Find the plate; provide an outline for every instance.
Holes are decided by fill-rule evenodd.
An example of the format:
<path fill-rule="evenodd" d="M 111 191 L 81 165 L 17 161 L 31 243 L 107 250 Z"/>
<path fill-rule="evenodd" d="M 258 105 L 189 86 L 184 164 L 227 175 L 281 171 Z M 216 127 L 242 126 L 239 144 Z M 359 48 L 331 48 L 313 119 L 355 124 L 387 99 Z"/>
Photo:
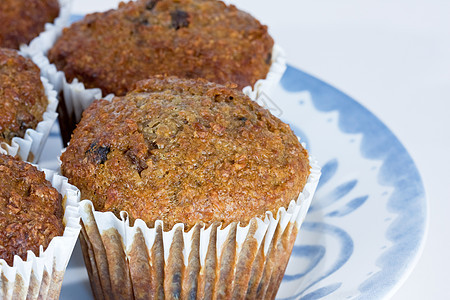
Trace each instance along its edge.
<path fill-rule="evenodd" d="M 421 178 L 409 154 L 390 130 L 371 113 L 357 102 L 329 85 L 289 65 L 280 83 L 270 93 L 262 94 L 258 101 L 291 126 L 293 130 L 306 144 L 309 151 L 321 164 L 323 174 L 315 197 L 295 244 L 277 299 L 378 299 L 391 297 L 410 273 L 421 252 L 427 228 L 427 203 Z M 77 245 L 66 272 L 61 293 L 61 299 L 93 299 L 79 244 Z M 57 169 L 57 157 L 62 149 L 58 126 L 54 125 L 39 164 L 45 168 Z"/>

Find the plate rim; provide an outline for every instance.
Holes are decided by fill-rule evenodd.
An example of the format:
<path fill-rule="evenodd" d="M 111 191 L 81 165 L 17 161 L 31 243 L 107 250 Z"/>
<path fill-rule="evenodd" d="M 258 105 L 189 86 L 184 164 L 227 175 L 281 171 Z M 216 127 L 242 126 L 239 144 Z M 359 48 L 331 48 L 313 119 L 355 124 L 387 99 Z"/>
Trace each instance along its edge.
<path fill-rule="evenodd" d="M 371 118 L 370 122 L 376 123 L 384 133 L 390 135 L 390 139 L 396 143 L 398 148 L 396 153 L 401 155 L 409 161 L 409 167 L 412 167 L 413 174 L 416 178 L 417 187 L 421 193 L 417 195 L 417 201 L 421 206 L 422 209 L 414 216 L 420 216 L 422 220 L 419 233 L 416 237 L 411 255 L 404 261 L 406 265 L 402 271 L 398 273 L 396 278 L 389 277 L 394 280 L 394 282 L 370 294 L 361 290 L 361 285 L 367 283 L 373 276 L 366 279 L 360 285 L 358 289 L 359 294 L 355 299 L 390 299 L 401 287 L 412 273 L 423 253 L 429 233 L 430 213 L 429 203 L 422 177 L 416 164 L 407 149 L 389 127 L 382 122 L 376 115 L 359 102 L 345 93 L 323 80 L 304 71 L 290 64 L 287 64 L 287 69 L 280 83 L 281 87 L 286 91 L 293 92 L 307 91 L 311 93 L 311 98 L 315 109 L 324 112 L 338 111 L 339 117 L 343 115 L 343 108 L 329 107 L 331 106 L 318 107 L 317 98 L 312 93 L 311 88 L 315 89 L 319 88 L 326 97 L 331 95 L 338 96 L 340 102 L 343 100 L 345 105 L 361 111 L 367 116 Z M 354 132 L 349 132 L 345 130 L 340 126 L 341 118 L 337 118 L 340 120 L 338 125 L 340 130 L 346 133 L 356 133 L 366 135 L 366 133 L 360 131 Z M 390 155 L 386 155 L 386 157 L 376 159 L 382 161 L 383 166 Z M 395 225 L 396 221 L 388 226 L 388 232 Z M 377 262 L 377 266 L 381 269 L 376 274 L 384 270 L 384 266 L 380 266 Z M 387 184 L 395 189 L 399 188 L 391 183 Z M 292 89 L 292 84 L 296 85 L 296 89 Z M 396 214 L 395 218 L 399 218 L 400 214 Z M 389 240 L 395 245 L 395 241 Z M 388 238 L 385 233 L 386 240 Z M 391 200 L 387 202 L 390 204 Z M 308 84 L 310 88 L 307 88 Z"/>

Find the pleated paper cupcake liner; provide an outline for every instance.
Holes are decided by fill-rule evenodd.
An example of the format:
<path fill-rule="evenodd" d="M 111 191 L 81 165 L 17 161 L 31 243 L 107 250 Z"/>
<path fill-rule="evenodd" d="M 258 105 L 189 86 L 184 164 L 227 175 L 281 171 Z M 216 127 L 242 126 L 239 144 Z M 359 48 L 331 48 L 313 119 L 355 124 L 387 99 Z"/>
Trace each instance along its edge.
<path fill-rule="evenodd" d="M 127 214 L 122 211 L 119 219 L 112 212 L 98 212 L 94 210 L 92 202 L 86 199 L 80 203 L 80 213 L 82 222 L 81 244 L 95 299 L 245 299 L 273 299 L 282 280 L 293 246 L 314 194 L 320 175 L 320 167 L 310 158 L 311 173 L 302 192 L 297 199 L 291 201 L 287 209 L 280 208 L 275 217 L 271 212 L 267 212 L 264 219 L 254 218 L 245 227 L 235 222 L 223 228 L 221 223 L 215 223 L 207 227 L 199 223 L 186 232 L 183 224 L 177 224 L 168 231 L 163 231 L 164 225 L 162 221 L 156 221 L 154 227 L 149 227 L 141 220 L 137 219 L 131 227 Z"/>
<path fill-rule="evenodd" d="M 79 201 L 80 197 L 79 190 L 73 186 L 69 184 L 66 178 L 58 175 L 53 171 L 43 169 L 47 178 L 63 197 L 64 217 L 64 222 L 65 228 L 62 236 L 54 237 L 45 250 L 40 245 L 40 252 L 38 257 L 32 251 L 28 251 L 26 260 L 22 260 L 18 255 L 14 257 L 13 265 L 9 266 L 4 259 L 0 260 L 1 285 L 0 292 L 0 298 L 5 300 L 14 299 L 58 299 L 64 274 L 66 268 L 79 234 L 80 230 Z"/>
<path fill-rule="evenodd" d="M 14 137 L 9 144 L 3 141 L 0 145 L 0 153 L 7 154 L 14 156 L 19 156 L 21 160 L 30 162 L 37 163 L 52 127 L 58 115 L 55 111 L 58 105 L 57 94 L 53 87 L 45 77 L 41 77 L 48 103 L 46 110 L 43 115 L 43 120 L 37 124 L 36 129 L 27 129 L 23 138 L 19 137 Z"/>

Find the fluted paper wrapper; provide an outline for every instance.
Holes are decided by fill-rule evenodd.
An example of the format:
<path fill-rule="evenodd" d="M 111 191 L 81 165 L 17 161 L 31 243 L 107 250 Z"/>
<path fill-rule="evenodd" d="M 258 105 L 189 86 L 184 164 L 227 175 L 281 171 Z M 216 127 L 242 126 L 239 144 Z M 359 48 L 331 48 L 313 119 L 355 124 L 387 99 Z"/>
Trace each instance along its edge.
<path fill-rule="evenodd" d="M 201 224 L 197 224 L 185 233 L 183 224 L 177 224 L 168 231 L 164 231 L 163 221 L 156 221 L 154 227 L 150 228 L 141 220 L 136 220 L 134 226 L 130 226 L 127 214 L 122 211 L 120 219 L 110 212 L 96 212 L 90 200 L 83 200 L 80 205 L 82 224 L 81 244 L 95 299 L 232 299 L 274 299 L 281 281 L 297 235 L 309 207 L 320 176 L 320 169 L 315 161 L 310 160 L 311 166 L 311 173 L 305 186 L 298 199 L 292 200 L 288 208 L 280 208 L 275 218 L 270 211 L 266 213 L 265 219 L 253 218 L 248 225 L 241 227 L 236 221 L 224 228 L 218 223 L 206 227 Z"/>
<path fill-rule="evenodd" d="M 78 206 L 80 197 L 78 189 L 68 183 L 66 178 L 58 175 L 52 171 L 43 169 L 47 178 L 63 197 L 64 217 L 64 222 L 65 228 L 62 236 L 53 238 L 45 251 L 41 245 L 39 256 L 36 256 L 32 251 L 28 251 L 26 261 L 22 260 L 19 256 L 14 256 L 13 266 L 9 266 L 4 259 L 0 260 L 1 285 L 0 292 L 0 299 L 6 300 L 11 299 L 58 299 L 65 270 L 80 232 L 80 219 Z"/>
<path fill-rule="evenodd" d="M 19 137 L 14 137 L 9 144 L 3 141 L 0 145 L 0 153 L 7 154 L 14 156 L 19 156 L 21 160 L 30 162 L 37 163 L 52 127 L 57 117 L 56 109 L 58 105 L 57 95 L 56 92 L 46 78 L 41 77 L 48 103 L 46 110 L 43 115 L 43 120 L 37 124 L 36 129 L 27 129 L 23 138 Z"/>

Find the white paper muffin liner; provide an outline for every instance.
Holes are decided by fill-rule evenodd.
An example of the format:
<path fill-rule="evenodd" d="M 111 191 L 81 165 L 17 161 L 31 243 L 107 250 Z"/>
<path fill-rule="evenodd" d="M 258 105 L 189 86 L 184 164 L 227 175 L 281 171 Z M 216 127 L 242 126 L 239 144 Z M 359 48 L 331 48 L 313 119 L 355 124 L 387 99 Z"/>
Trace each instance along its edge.
<path fill-rule="evenodd" d="M 8 300 L 11 299 L 58 299 L 64 274 L 66 268 L 79 234 L 81 226 L 78 206 L 80 198 L 80 194 L 78 189 L 68 183 L 67 178 L 58 175 L 53 171 L 43 169 L 46 177 L 63 197 L 64 219 L 65 228 L 62 236 L 54 237 L 45 250 L 40 245 L 40 252 L 37 258 L 32 251 L 28 251 L 26 261 L 22 260 L 18 255 L 14 256 L 13 266 L 9 266 L 4 259 L 0 260 L 1 285 L 0 292 L 0 299 Z"/>
<path fill-rule="evenodd" d="M 208 227 L 198 223 L 186 233 L 183 224 L 177 224 L 168 231 L 163 231 L 164 225 L 162 221 L 156 221 L 154 227 L 150 228 L 140 219 L 134 221 L 134 226 L 130 226 L 127 213 L 121 212 L 120 219 L 110 212 L 98 212 L 94 210 L 92 202 L 86 199 L 80 203 L 80 212 L 82 224 L 81 244 L 95 299 L 147 299 L 153 297 L 184 299 L 197 299 L 222 297 L 226 299 L 233 298 L 270 299 L 274 298 L 280 284 L 293 246 L 299 230 L 308 210 L 320 177 L 320 168 L 315 160 L 310 158 L 311 172 L 304 189 L 296 200 L 291 201 L 288 208 L 280 208 L 275 216 L 268 211 L 264 219 L 253 218 L 248 225 L 241 227 L 236 221 L 222 229 L 219 222 Z"/>
<path fill-rule="evenodd" d="M 14 156 L 19 156 L 21 160 L 36 163 L 38 162 L 40 155 L 53 125 L 57 117 L 56 109 L 58 105 L 57 94 L 53 87 L 45 77 L 41 77 L 48 103 L 46 110 L 43 115 L 43 120 L 37 124 L 36 129 L 28 129 L 26 130 L 23 138 L 15 137 L 11 140 L 11 144 L 4 142 L 0 143 L 0 153 L 7 154 Z"/>

